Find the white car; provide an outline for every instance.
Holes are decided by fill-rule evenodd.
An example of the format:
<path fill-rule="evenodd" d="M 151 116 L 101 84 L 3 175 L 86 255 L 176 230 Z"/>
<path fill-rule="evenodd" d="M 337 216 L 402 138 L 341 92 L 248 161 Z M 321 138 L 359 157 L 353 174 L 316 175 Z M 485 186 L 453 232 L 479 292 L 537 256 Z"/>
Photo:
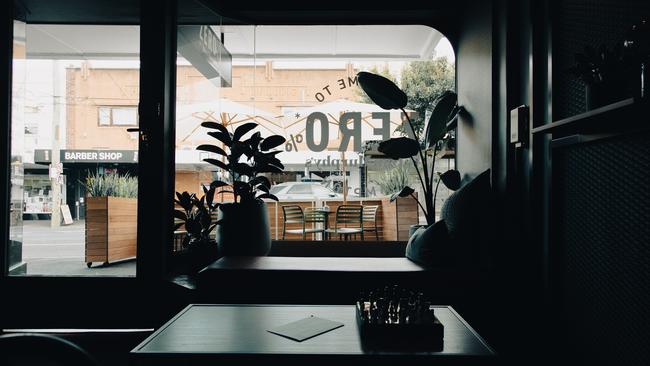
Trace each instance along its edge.
<path fill-rule="evenodd" d="M 272 186 L 270 192 L 281 200 L 287 199 L 294 200 L 332 199 L 333 198 L 342 198 L 343 195 L 335 192 L 331 189 L 319 183 L 313 182 L 287 182 Z"/>

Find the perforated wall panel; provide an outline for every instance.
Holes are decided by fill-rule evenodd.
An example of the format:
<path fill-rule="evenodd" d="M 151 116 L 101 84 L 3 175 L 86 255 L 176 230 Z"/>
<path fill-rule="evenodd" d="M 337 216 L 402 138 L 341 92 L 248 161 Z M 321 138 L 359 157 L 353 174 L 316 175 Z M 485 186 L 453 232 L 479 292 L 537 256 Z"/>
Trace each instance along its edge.
<path fill-rule="evenodd" d="M 554 239 L 552 243 L 558 305 L 563 318 L 558 320 L 558 335 L 565 334 L 570 349 L 592 361 L 602 361 L 606 364 L 633 365 L 650 365 L 650 220 L 650 134 L 646 133 L 553 150 L 553 198 Z"/>

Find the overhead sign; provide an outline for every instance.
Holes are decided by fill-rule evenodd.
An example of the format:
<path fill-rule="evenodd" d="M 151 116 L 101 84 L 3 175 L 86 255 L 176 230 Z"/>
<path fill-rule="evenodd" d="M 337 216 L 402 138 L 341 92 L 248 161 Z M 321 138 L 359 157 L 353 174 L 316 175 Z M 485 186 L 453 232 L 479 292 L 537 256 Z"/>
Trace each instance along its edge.
<path fill-rule="evenodd" d="M 75 149 L 73 150 L 60 150 L 60 159 L 61 163 L 138 163 L 138 150 L 97 150 Z M 34 153 L 34 163 L 44 163 L 46 164 L 51 162 L 51 150 L 41 149 L 36 149 Z"/>
<path fill-rule="evenodd" d="M 219 35 L 213 31 L 211 27 L 206 25 L 178 25 L 177 51 L 188 61 L 204 76 L 209 80 L 215 82 L 219 77 L 221 81 L 217 86 L 226 87 L 232 87 L 232 57 L 223 44 Z"/>

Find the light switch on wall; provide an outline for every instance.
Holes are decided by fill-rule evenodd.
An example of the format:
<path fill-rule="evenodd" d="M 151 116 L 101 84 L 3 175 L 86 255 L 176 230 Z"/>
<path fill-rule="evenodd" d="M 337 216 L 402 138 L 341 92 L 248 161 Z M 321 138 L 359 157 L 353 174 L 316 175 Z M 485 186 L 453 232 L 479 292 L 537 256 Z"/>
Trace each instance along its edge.
<path fill-rule="evenodd" d="M 510 111 L 510 143 L 517 144 L 517 146 L 527 146 L 529 137 L 529 109 L 527 105 L 522 105 Z"/>

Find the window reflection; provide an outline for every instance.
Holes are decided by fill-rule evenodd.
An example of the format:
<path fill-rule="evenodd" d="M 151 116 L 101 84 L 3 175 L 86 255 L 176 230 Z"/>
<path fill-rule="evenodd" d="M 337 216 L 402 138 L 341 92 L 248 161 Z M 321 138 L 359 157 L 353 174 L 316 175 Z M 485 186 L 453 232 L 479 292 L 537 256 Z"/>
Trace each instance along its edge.
<path fill-rule="evenodd" d="M 190 41 L 191 28 L 179 30 L 179 56 L 177 62 L 176 191 L 201 194 L 201 185 L 216 179 L 227 179 L 213 166 L 201 161 L 205 158 L 220 158 L 194 149 L 197 145 L 215 142 L 200 125 L 203 121 L 218 122 L 232 132 L 242 123 L 257 122 L 263 135 L 280 134 L 288 140 L 278 156 L 286 168 L 284 173 L 267 175 L 273 186 L 270 191 L 281 199 L 279 203 L 268 202 L 272 236 L 280 240 L 283 222 L 282 205 L 293 204 L 308 207 L 326 207 L 333 213 L 342 204 L 379 205 L 380 240 L 406 240 L 409 225 L 424 222 L 424 215 L 418 213 L 417 204 L 409 197 L 397 203 L 388 203 L 388 196 L 394 192 L 397 183 L 385 177 L 387 173 L 399 174 L 416 188 L 417 174 L 410 166 L 382 158 L 372 151 L 372 142 L 405 134 L 404 118 L 399 111 L 386 111 L 373 104 L 358 86 L 355 75 L 360 71 L 370 71 L 381 74 L 401 84 L 414 102 L 406 110 L 421 129 L 434 98 L 445 89 L 455 89 L 454 55 L 447 40 L 436 30 L 423 26 L 212 26 L 210 40 L 222 39 L 229 57 L 212 62 L 222 68 L 225 60 L 233 63 L 222 81 L 219 67 L 206 71 L 205 61 L 198 62 Z M 441 201 L 450 193 L 441 188 L 437 198 Z M 454 159 L 451 153 L 443 165 L 453 167 Z M 217 198 L 224 201 L 232 200 L 227 193 Z M 288 234 L 287 239 L 299 239 Z M 200 33 L 208 32 L 202 27 Z"/>

